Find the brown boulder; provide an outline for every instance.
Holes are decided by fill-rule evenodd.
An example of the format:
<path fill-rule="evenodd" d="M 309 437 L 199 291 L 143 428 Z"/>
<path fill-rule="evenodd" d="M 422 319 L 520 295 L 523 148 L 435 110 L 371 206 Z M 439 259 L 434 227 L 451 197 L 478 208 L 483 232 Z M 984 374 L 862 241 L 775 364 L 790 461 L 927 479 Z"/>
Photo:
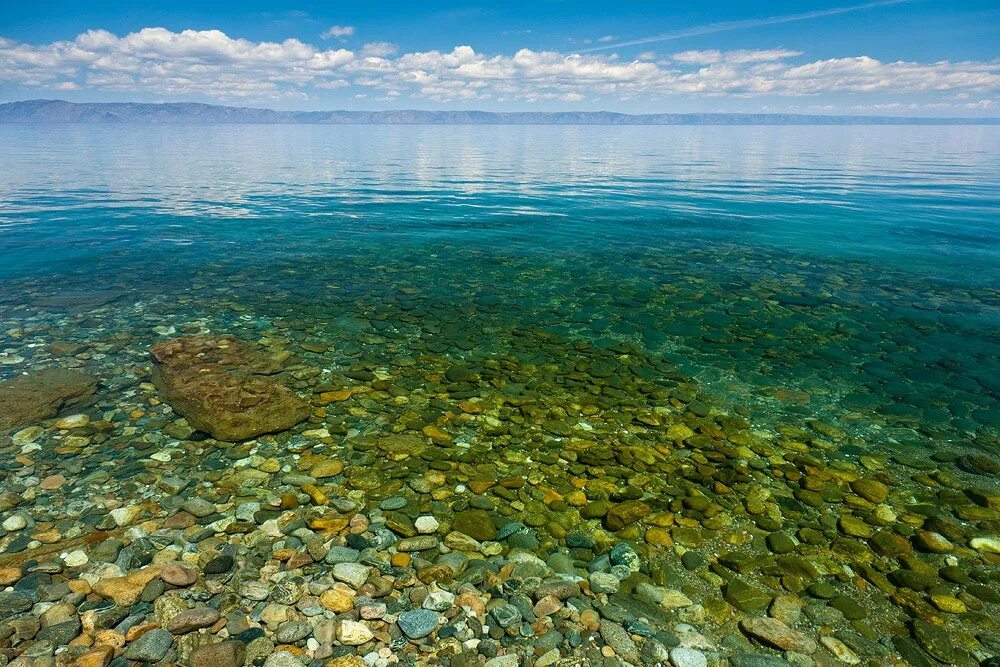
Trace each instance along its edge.
<path fill-rule="evenodd" d="M 242 667 L 245 661 L 246 651 L 245 645 L 241 641 L 235 640 L 222 641 L 224 642 L 204 645 L 192 651 L 189 660 L 191 667 Z"/>
<path fill-rule="evenodd" d="M 148 583 L 160 575 L 162 567 L 157 565 L 151 565 L 123 576 L 116 577 L 100 580 L 93 585 L 93 592 L 104 598 L 112 599 L 117 605 L 127 607 L 136 603 L 139 599 L 143 590 Z"/>
<path fill-rule="evenodd" d="M 22 427 L 56 415 L 63 408 L 79 404 L 95 392 L 98 379 L 77 371 L 61 369 L 46 369 L 5 381 L 0 383 L 0 430 L 9 430 Z"/>
<path fill-rule="evenodd" d="M 310 416 L 310 405 L 279 380 L 271 376 L 280 371 L 280 365 L 256 351 L 250 344 L 231 338 L 199 335 L 178 338 L 153 346 L 151 352 L 153 382 L 167 403 L 194 427 L 222 441 L 242 441 L 263 434 L 285 430 Z"/>
<path fill-rule="evenodd" d="M 604 519 L 605 525 L 609 530 L 616 532 L 644 518 L 652 512 L 651 507 L 642 501 L 636 500 L 629 500 L 614 506 L 607 513 Z"/>

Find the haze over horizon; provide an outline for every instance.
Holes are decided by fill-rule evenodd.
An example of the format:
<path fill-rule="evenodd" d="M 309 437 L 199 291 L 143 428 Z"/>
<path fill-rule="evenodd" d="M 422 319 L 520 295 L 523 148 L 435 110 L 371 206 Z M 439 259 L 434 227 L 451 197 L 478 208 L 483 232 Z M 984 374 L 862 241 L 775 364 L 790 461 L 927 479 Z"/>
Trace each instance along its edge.
<path fill-rule="evenodd" d="M 943 3 L 930 0 L 885 0 L 856 4 L 778 2 L 754 9 L 732 1 L 691 9 L 644 2 L 618 6 L 592 2 L 513 2 L 501 7 L 447 1 L 431 11 L 391 2 L 373 6 L 289 6 L 278 11 L 264 3 L 178 2 L 168 10 L 132 8 L 122 13 L 110 1 L 81 5 L 60 1 L 44 3 L 44 22 L 37 6 L 3 6 L 0 15 L 0 103 L 46 97 L 78 102 L 193 102 L 304 111 L 342 109 L 360 110 L 607 111 L 623 113 L 771 113 L 995 118 L 1000 80 L 1000 9 L 988 2 Z"/>

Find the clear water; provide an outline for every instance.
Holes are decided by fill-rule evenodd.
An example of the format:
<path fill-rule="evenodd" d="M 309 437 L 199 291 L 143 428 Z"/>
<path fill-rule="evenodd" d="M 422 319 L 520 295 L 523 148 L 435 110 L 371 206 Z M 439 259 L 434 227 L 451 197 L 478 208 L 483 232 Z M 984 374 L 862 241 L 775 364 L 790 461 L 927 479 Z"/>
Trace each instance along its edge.
<path fill-rule="evenodd" d="M 552 348 L 523 351 L 537 361 L 558 360 L 560 345 L 620 346 L 669 363 L 698 380 L 713 400 L 741 410 L 762 426 L 818 418 L 886 441 L 995 443 L 1000 413 L 1000 129 L 989 127 L 610 127 L 180 126 L 0 126 L 0 272 L 6 327 L 0 345 L 27 360 L 0 368 L 8 376 L 52 362 L 9 335 L 21 319 L 40 317 L 71 299 L 103 308 L 92 292 L 114 293 L 117 316 L 96 327 L 106 337 L 116 328 L 156 341 L 152 326 L 204 321 L 215 331 L 241 326 L 251 333 L 280 318 L 296 318 L 309 334 L 337 340 L 346 317 L 370 317 L 436 339 L 434 350 L 446 356 L 471 357 L 502 353 L 518 330 L 541 330 L 558 337 Z M 95 336 L 93 329 L 63 330 L 66 340 Z"/>
<path fill-rule="evenodd" d="M 1000 128 L 994 127 L 167 127 L 0 126 L 0 404 L 24 410 L 23 386 L 42 368 L 79 369 L 96 378 L 97 392 L 67 421 L 30 417 L 0 435 L 0 577 L 28 590 L 59 553 L 105 546 L 114 533 L 132 541 L 116 562 L 134 570 L 140 554 L 206 564 L 221 548 L 235 549 L 238 571 L 204 590 L 220 607 L 262 618 L 265 603 L 241 599 L 242 578 L 329 585 L 329 560 L 289 559 L 305 533 L 276 540 L 268 516 L 340 545 L 350 517 L 381 566 L 418 514 L 487 541 L 468 548 L 478 564 L 464 572 L 494 604 L 525 587 L 483 579 L 484 557 L 495 571 L 520 548 L 548 560 L 560 551 L 580 577 L 592 567 L 628 578 L 611 598 L 579 597 L 549 621 L 567 635 L 560 650 L 587 664 L 606 664 L 593 632 L 581 634 L 574 605 L 598 608 L 603 619 L 636 620 L 723 656 L 769 649 L 741 640 L 737 625 L 781 589 L 807 605 L 796 627 L 830 647 L 830 632 L 871 664 L 890 664 L 890 653 L 966 666 L 1000 652 L 996 619 L 1000 512 Z M 242 443 L 218 443 L 177 417 L 151 379 L 149 346 L 191 332 L 233 336 L 287 361 L 279 380 L 310 400 L 312 415 L 290 429 Z M 692 605 L 665 611 L 631 589 L 646 579 L 684 593 Z M 433 549 L 391 563 L 409 587 L 441 548 L 435 535 Z M 528 623 L 489 630 L 507 652 L 531 649 Z M 216 509 L 197 530 L 179 509 L 196 496 Z M 443 664 L 430 650 L 450 651 L 443 631 L 421 648 L 422 664 Z M 404 587 L 386 609 L 409 609 L 427 590 Z M 175 640 L 178 665 L 207 634 L 191 633 Z M 150 521 L 126 526 L 113 508 L 149 512 Z M 392 650 L 415 655 L 389 616 Z M 485 525 L 468 527 L 471 506 L 490 508 Z M 13 507 L 34 523 L 22 530 L 6 521 Z M 752 583 L 752 610 L 731 578 Z M 816 664 L 835 660 L 820 647 Z"/>

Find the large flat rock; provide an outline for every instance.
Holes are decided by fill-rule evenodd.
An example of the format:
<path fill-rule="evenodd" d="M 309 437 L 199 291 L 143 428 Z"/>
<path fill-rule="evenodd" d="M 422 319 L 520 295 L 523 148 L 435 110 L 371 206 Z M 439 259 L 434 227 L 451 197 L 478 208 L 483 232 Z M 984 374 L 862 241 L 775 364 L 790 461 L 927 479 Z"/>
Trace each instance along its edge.
<path fill-rule="evenodd" d="M 241 441 L 265 434 L 286 430 L 309 416 L 311 406 L 273 375 L 280 371 L 280 365 L 261 354 L 251 344 L 229 337 L 207 336 L 184 336 L 151 347 L 152 378 L 163 399 L 193 427 L 224 441 Z"/>
<path fill-rule="evenodd" d="M 76 371 L 64 369 L 44 369 L 0 383 L 0 431 L 4 431 L 27 426 L 56 415 L 63 408 L 79 404 L 95 392 L 98 380 L 92 376 Z"/>

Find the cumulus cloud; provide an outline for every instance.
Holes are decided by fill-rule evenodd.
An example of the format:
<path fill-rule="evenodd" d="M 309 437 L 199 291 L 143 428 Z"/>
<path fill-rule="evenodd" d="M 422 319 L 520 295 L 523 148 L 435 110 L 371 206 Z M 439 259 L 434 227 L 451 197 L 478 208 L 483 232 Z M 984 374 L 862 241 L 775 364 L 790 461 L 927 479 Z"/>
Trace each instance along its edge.
<path fill-rule="evenodd" d="M 361 56 L 387 57 L 393 55 L 398 52 L 398 45 L 388 42 L 372 42 L 364 44 L 361 50 Z"/>
<path fill-rule="evenodd" d="M 333 25 L 321 33 L 320 37 L 324 39 L 343 38 L 353 36 L 355 33 L 355 26 L 349 26 Z"/>
<path fill-rule="evenodd" d="M 372 89 L 378 99 L 412 97 L 434 100 L 559 101 L 575 102 L 598 99 L 661 99 L 668 96 L 811 96 L 831 93 L 908 95 L 927 94 L 989 101 L 1000 88 L 1000 61 L 883 62 L 865 55 L 810 61 L 800 52 L 786 49 L 684 51 L 660 57 L 648 52 L 630 60 L 613 55 L 520 49 L 512 54 L 486 54 L 464 44 L 451 49 L 399 53 L 395 44 L 370 41 L 357 52 L 342 48 L 323 49 L 296 39 L 258 42 L 232 37 L 218 30 L 187 30 L 175 32 L 162 28 L 146 28 L 120 37 L 105 30 L 89 30 L 72 40 L 30 45 L 0 38 L 0 82 L 45 89 L 70 90 L 77 88 L 151 93 L 171 97 L 195 94 L 220 98 L 269 98 L 303 96 L 315 91 L 343 88 Z M 344 37 L 347 26 L 336 27 Z"/>

